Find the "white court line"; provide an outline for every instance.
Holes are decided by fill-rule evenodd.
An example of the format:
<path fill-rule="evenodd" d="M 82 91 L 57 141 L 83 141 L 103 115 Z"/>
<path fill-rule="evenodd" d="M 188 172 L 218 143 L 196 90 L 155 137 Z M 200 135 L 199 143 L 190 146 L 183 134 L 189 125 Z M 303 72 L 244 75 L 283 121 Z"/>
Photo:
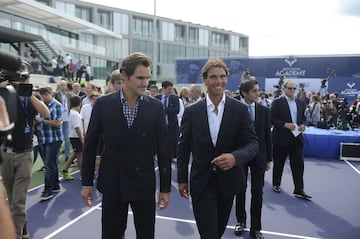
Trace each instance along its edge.
<path fill-rule="evenodd" d="M 44 186 L 44 184 L 41 184 L 37 186 L 29 189 L 27 192 L 31 192 L 40 188 Z M 81 171 L 77 170 L 75 171 L 73 171 L 70 175 L 76 174 L 77 173 Z M 59 176 L 59 181 L 63 179 L 63 176 L 61 176 L 60 178 Z"/>
<path fill-rule="evenodd" d="M 96 210 L 101 210 L 101 203 L 98 204 L 82 214 L 76 218 L 70 221 L 66 224 L 61 227 L 44 238 L 45 239 L 50 239 L 61 232 L 69 227 L 92 212 Z M 265 234 L 273 235 L 291 238 L 304 239 L 319 239 L 321 238 L 315 237 L 311 237 L 292 234 L 283 233 L 268 231 L 262 230 L 261 232 Z M 196 224 L 195 220 L 184 219 L 171 217 L 168 217 L 156 215 L 156 218 L 159 219 L 178 222 L 187 223 L 196 225 Z M 349 163 L 345 160 L 352 168 L 360 174 L 360 173 L 353 165 Z M 234 230 L 234 226 L 227 226 L 227 230 L 228 229 Z M 172 181 L 172 183 L 171 181 L 172 186 L 177 187 L 177 185 L 173 185 L 176 183 Z M 130 210 L 128 214 L 133 214 Z M 245 229 L 245 231 L 249 231 L 249 229 Z M 156 167 L 155 170 L 158 170 L 158 167 Z"/>
<path fill-rule="evenodd" d="M 73 224 L 89 214 L 95 210 L 101 210 L 101 203 L 100 203 L 84 213 L 58 229 L 43 239 L 49 239 L 58 234 L 62 231 L 69 227 Z M 291 238 L 304 239 L 319 239 L 321 238 L 297 235 L 293 234 L 281 233 L 269 231 L 262 230 L 261 232 L 265 234 L 273 235 Z M 193 220 L 185 219 L 170 217 L 168 217 L 156 215 L 156 218 L 159 219 L 171 221 L 178 222 L 193 224 L 195 225 L 197 223 Z M 228 229 L 234 230 L 234 226 L 227 226 L 227 230 Z M 128 214 L 133 214 L 130 210 Z M 245 231 L 249 231 L 249 229 L 245 229 Z"/>
<path fill-rule="evenodd" d="M 72 225 L 73 224 L 89 214 L 95 210 L 101 207 L 101 203 L 98 204 L 82 214 L 69 222 L 55 231 L 53 232 L 49 235 L 43 238 L 45 239 L 49 239 L 61 232 Z"/>
<path fill-rule="evenodd" d="M 352 164 L 347 160 L 343 160 L 353 169 L 354 169 L 354 171 L 358 173 L 360 176 L 360 171 Z"/>

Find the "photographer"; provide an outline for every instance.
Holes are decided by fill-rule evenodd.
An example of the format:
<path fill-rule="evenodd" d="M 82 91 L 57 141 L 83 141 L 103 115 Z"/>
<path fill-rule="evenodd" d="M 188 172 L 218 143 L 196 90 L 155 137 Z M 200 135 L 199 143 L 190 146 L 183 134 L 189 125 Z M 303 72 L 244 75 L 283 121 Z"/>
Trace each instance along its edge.
<path fill-rule="evenodd" d="M 0 238 L 4 238 L 15 239 L 15 230 L 12 218 L 11 219 L 11 215 L 5 196 L 5 192 L 3 188 L 1 174 L 0 177 L 0 230 Z M 0 144 L 2 145 L 4 139 L 11 125 L 10 124 L 6 106 L 4 99 L 0 96 Z M 1 156 L 0 154 L 0 158 L 1 160 Z"/>
<path fill-rule="evenodd" d="M 17 115 L 14 128 L 10 140 L 5 141 L 2 151 L 3 164 L 1 169 L 1 173 L 3 177 L 3 182 L 7 193 L 8 199 L 16 230 L 17 238 L 30 238 L 27 228 L 26 201 L 27 190 L 31 180 L 33 161 L 33 153 L 32 142 L 34 119 L 38 112 L 44 116 L 49 116 L 49 111 L 46 105 L 41 101 L 31 94 L 32 89 L 32 85 L 28 84 L 30 76 L 30 66 L 27 62 L 22 62 L 18 71 L 14 74 L 12 78 L 5 79 L 1 84 L 12 84 L 17 91 Z"/>

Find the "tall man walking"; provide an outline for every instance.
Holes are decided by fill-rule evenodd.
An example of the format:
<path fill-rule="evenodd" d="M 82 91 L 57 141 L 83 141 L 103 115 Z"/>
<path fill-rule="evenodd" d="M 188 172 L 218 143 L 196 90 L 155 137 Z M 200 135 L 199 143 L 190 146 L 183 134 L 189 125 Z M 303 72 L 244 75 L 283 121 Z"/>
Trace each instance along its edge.
<path fill-rule="evenodd" d="M 149 57 L 141 53 L 132 53 L 124 59 L 120 69 L 121 77 L 124 81 L 124 87 L 117 92 L 98 98 L 94 105 L 86 137 L 83 158 L 82 182 L 83 188 L 81 192 L 84 203 L 91 207 L 94 193 L 93 184 L 98 142 L 102 135 L 104 148 L 102 153 L 97 184 L 97 188 L 103 194 L 102 203 L 102 239 L 123 238 L 127 224 L 128 207 L 131 206 L 133 212 L 137 238 L 148 239 L 154 239 L 155 209 L 155 192 L 156 184 L 154 166 L 154 152 L 157 153 L 160 189 L 157 205 L 161 210 L 168 206 L 171 183 L 171 159 L 168 144 L 168 137 L 163 106 L 160 101 L 152 97 L 145 95 L 151 75 L 151 61 Z"/>
<path fill-rule="evenodd" d="M 244 165 L 254 157 L 258 151 L 258 143 L 253 125 L 246 107 L 237 100 L 224 94 L 229 73 L 228 69 L 224 61 L 218 58 L 210 58 L 202 69 L 202 79 L 207 88 L 207 93 L 206 97 L 197 102 L 190 105 L 185 109 L 181 126 L 177 160 L 179 191 L 181 196 L 187 198 L 191 195 L 194 215 L 201 239 L 218 239 L 222 237 L 226 227 L 233 203 L 234 195 L 245 190 L 245 180 Z M 190 178 L 190 195 L 189 192 L 189 173 L 188 166 L 191 152 L 193 157 Z"/>

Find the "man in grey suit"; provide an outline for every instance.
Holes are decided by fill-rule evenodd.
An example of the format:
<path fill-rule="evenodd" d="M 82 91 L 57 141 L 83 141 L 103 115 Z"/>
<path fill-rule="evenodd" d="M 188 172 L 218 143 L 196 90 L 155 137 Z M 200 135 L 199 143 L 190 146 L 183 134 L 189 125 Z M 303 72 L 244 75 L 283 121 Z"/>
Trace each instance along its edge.
<path fill-rule="evenodd" d="M 123 238 L 127 224 L 128 207 L 131 206 L 133 212 L 137 238 L 154 239 L 155 209 L 155 192 L 156 184 L 153 152 L 157 153 L 157 160 L 160 178 L 160 191 L 157 204 L 160 209 L 166 208 L 168 204 L 171 185 L 171 158 L 168 143 L 168 132 L 166 127 L 163 106 L 160 101 L 145 94 L 151 75 L 151 60 L 145 55 L 141 53 L 133 53 L 124 59 L 120 70 L 124 85 L 122 89 L 114 93 L 98 98 L 94 105 L 85 141 L 82 170 L 82 187 L 81 195 L 85 204 L 91 207 L 93 199 L 93 182 L 99 137 L 103 136 L 103 149 L 97 184 L 97 189 L 103 194 L 102 203 L 102 239 Z"/>
<path fill-rule="evenodd" d="M 221 58 L 210 58 L 202 69 L 202 79 L 208 90 L 206 97 L 186 108 L 183 116 L 179 139 L 177 169 L 178 167 L 178 188 L 181 196 L 187 198 L 191 195 L 194 215 L 200 235 L 202 239 L 217 239 L 221 238 L 225 230 L 231 210 L 233 201 L 235 195 L 245 190 L 245 180 L 244 165 L 255 156 L 258 151 L 257 137 L 246 106 L 235 99 L 225 95 L 225 90 L 229 73 L 227 66 Z M 188 167 L 191 152 L 192 154 L 192 163 L 189 180 Z M 187 184 L 190 179 L 190 185 Z"/>

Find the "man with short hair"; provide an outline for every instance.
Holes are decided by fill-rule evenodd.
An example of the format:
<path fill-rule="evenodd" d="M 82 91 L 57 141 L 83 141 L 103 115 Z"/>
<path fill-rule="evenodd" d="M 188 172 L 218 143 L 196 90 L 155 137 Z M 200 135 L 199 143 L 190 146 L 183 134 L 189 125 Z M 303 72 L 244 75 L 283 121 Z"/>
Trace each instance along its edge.
<path fill-rule="evenodd" d="M 185 110 L 182 121 L 181 130 L 178 148 L 177 169 L 178 189 L 181 196 L 187 199 L 191 196 L 193 210 L 200 237 L 209 239 L 221 238 L 226 228 L 229 216 L 232 208 L 234 196 L 245 190 L 245 182 L 244 165 L 252 159 L 258 151 L 257 138 L 246 107 L 237 100 L 224 94 L 226 88 L 229 71 L 224 61 L 219 58 L 210 58 L 202 69 L 202 78 L 208 92 L 205 98 L 196 103 L 189 105 Z M 191 171 L 189 168 L 190 154 L 192 154 Z"/>
<path fill-rule="evenodd" d="M 245 80 L 240 83 L 239 91 L 241 95 L 242 102 L 247 106 L 253 123 L 255 127 L 256 134 L 258 138 L 259 148 L 258 154 L 250 161 L 244 165 L 246 180 L 250 168 L 251 182 L 251 197 L 250 214 L 251 218 L 250 229 L 250 236 L 257 239 L 263 239 L 264 237 L 261 231 L 261 216 L 263 197 L 264 176 L 265 172 L 270 169 L 270 163 L 272 160 L 272 151 L 271 128 L 270 113 L 268 107 L 264 106 L 257 102 L 260 93 L 258 83 L 256 80 Z M 245 208 L 246 190 L 236 195 L 236 213 L 237 223 L 234 230 L 235 235 L 240 235 L 244 230 L 246 226 L 247 213 Z"/>
<path fill-rule="evenodd" d="M 39 142 L 42 146 L 44 155 L 45 177 L 44 184 L 45 182 L 45 187 L 43 192 L 40 198 L 41 201 L 49 200 L 54 196 L 52 192 L 59 192 L 60 188 L 58 176 L 58 165 L 57 167 L 59 151 L 63 140 L 63 133 L 61 128 L 62 122 L 62 116 L 63 112 L 61 104 L 57 100 L 53 98 L 52 93 L 52 89 L 49 87 L 43 87 L 39 89 L 39 93 L 48 107 L 50 112 L 50 116 L 41 118 L 37 117 L 37 119 L 42 125 L 42 132 L 39 136 Z"/>
<path fill-rule="evenodd" d="M 191 103 L 194 103 L 200 100 L 201 100 L 202 96 L 201 98 L 202 89 L 201 91 L 201 86 L 199 85 L 191 85 L 190 92 Z"/>
<path fill-rule="evenodd" d="M 154 239 L 155 213 L 155 197 L 156 181 L 154 169 L 154 161 L 158 164 L 159 179 L 160 185 L 157 206 L 161 209 L 167 208 L 169 201 L 169 194 L 171 187 L 171 159 L 168 144 L 168 138 L 163 107 L 160 101 L 145 94 L 151 75 L 151 59 L 144 54 L 136 52 L 129 55 L 123 60 L 120 70 L 124 85 L 122 89 L 117 92 L 103 96 L 97 99 L 94 105 L 91 118 L 86 137 L 83 156 L 82 179 L 82 187 L 81 195 L 84 202 L 87 206 L 92 206 L 94 193 L 93 185 L 96 159 L 99 139 L 103 137 L 103 147 L 97 182 L 97 188 L 102 194 L 102 238 L 124 238 L 125 231 L 127 226 L 128 208 L 130 204 L 134 215 L 134 220 L 137 238 L 148 239 Z M 154 151 L 157 151 L 157 161 L 154 160 Z"/>
<path fill-rule="evenodd" d="M 306 127 L 306 118 L 304 113 L 306 107 L 303 101 L 295 97 L 296 87 L 296 82 L 289 80 L 284 83 L 284 96 L 278 98 L 273 101 L 270 108 L 272 125 L 274 126 L 272 131 L 273 149 L 273 178 L 272 176 L 273 191 L 277 193 L 281 193 L 281 188 L 280 188 L 283 170 L 287 156 L 289 155 L 290 165 L 292 173 L 294 188 L 293 195 L 305 199 L 310 199 L 311 197 L 304 192 L 304 180 L 303 182 L 304 166 L 303 149 L 305 141 L 303 134 Z"/>
<path fill-rule="evenodd" d="M 33 126 L 35 117 L 39 113 L 46 118 L 49 114 L 49 110 L 43 102 L 33 95 L 29 96 L 22 96 L 18 95 L 17 100 L 17 105 L 15 105 L 17 112 L 17 117 L 15 122 L 15 126 L 12 132 L 12 140 L 5 142 L 2 155 L 3 159 L 3 163 L 1 168 L 1 172 L 4 184 L 7 194 L 11 212 L 13 217 L 16 230 L 17 238 L 30 238 L 27 228 L 26 202 L 27 192 L 31 180 L 33 163 L 33 143 L 32 138 L 34 130 Z M 18 72 L 23 77 L 14 79 L 11 84 L 16 85 L 27 84 L 30 80 L 30 65 L 23 61 Z M 8 84 L 9 82 L 4 81 L 3 84 Z"/>
<path fill-rule="evenodd" d="M 158 98 L 161 101 L 164 107 L 165 113 L 165 121 L 168 128 L 169 134 L 169 146 L 171 150 L 171 154 L 174 161 L 176 160 L 176 151 L 178 136 L 179 128 L 177 114 L 179 113 L 180 107 L 179 103 L 179 99 L 177 95 L 173 94 L 174 84 L 170 81 L 163 81 L 162 84 L 162 93 L 154 97 Z"/>

